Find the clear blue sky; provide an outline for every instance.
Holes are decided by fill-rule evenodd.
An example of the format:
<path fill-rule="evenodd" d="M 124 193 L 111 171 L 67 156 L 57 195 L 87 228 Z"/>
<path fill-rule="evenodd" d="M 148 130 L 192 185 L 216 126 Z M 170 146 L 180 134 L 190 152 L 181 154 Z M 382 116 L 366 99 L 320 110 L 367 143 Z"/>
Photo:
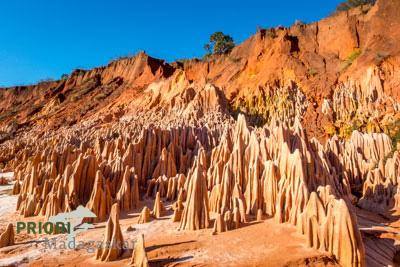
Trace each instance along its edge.
<path fill-rule="evenodd" d="M 220 0 L 153 1 L 117 0 L 112 1 L 98 0 L 6 0 L 0 2 L 0 86 L 30 84 L 46 78 L 58 78 L 64 73 L 69 73 L 76 68 L 90 68 L 106 64 L 112 59 L 123 55 L 134 54 L 140 50 L 145 50 L 149 55 L 171 61 L 183 58 L 201 57 L 204 53 L 203 46 L 212 32 L 221 31 L 231 35 L 238 44 L 256 32 L 256 26 L 268 27 L 280 25 L 289 26 L 297 19 L 307 22 L 314 22 L 332 13 L 340 0 L 271 1 L 261 0 L 256 1 Z"/>

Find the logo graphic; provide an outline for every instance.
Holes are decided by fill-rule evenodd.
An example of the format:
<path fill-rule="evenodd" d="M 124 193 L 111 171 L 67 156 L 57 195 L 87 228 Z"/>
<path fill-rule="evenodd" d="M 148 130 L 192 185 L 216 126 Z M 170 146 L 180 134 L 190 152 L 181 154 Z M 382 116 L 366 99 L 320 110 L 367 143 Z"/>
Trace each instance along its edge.
<path fill-rule="evenodd" d="M 70 212 L 64 213 L 60 213 L 55 216 L 51 216 L 48 221 L 55 225 L 69 225 L 67 233 L 68 233 L 68 241 L 74 240 L 77 234 L 81 232 L 89 230 L 94 228 L 94 225 L 89 223 L 82 223 L 85 218 L 95 218 L 97 217 L 92 211 L 87 208 L 81 205 L 75 210 Z"/>
<path fill-rule="evenodd" d="M 78 242 L 76 239 L 76 234 L 95 228 L 93 224 L 84 222 L 85 218 L 95 218 L 97 217 L 92 211 L 85 207 L 80 206 L 75 210 L 70 212 L 62 213 L 50 217 L 48 221 L 44 223 L 40 222 L 17 222 L 17 234 L 24 230 L 26 230 L 28 234 L 42 234 L 44 233 L 49 235 L 66 234 L 66 240 L 59 236 L 51 238 L 46 237 L 42 240 L 44 249 L 56 249 L 60 250 L 71 249 L 86 249 L 88 253 L 94 253 L 96 249 L 105 248 L 112 248 L 116 247 L 126 249 L 135 245 L 132 242 L 131 246 L 126 240 L 121 244 L 116 244 L 108 242 L 89 240 L 82 240 Z"/>

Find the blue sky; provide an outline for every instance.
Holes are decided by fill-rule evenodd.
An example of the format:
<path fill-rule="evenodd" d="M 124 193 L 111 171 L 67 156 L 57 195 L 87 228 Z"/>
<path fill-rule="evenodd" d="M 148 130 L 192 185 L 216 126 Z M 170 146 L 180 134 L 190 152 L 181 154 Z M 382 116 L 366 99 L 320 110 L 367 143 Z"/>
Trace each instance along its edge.
<path fill-rule="evenodd" d="M 308 23 L 316 21 L 332 13 L 340 0 L 272 1 L 205 0 L 199 1 L 151 1 L 117 0 L 112 1 L 98 0 L 9 0 L 0 2 L 0 86 L 9 86 L 34 83 L 42 79 L 51 78 L 57 79 L 64 73 L 69 73 L 76 68 L 90 68 L 106 64 L 112 59 L 124 55 L 132 55 L 141 50 L 145 50 L 149 55 L 171 61 L 183 58 L 201 57 L 204 53 L 203 46 L 207 41 L 210 34 L 216 31 L 221 31 L 232 36 L 238 44 L 256 32 L 256 26 L 267 27 L 280 25 L 289 26 L 297 19 Z"/>

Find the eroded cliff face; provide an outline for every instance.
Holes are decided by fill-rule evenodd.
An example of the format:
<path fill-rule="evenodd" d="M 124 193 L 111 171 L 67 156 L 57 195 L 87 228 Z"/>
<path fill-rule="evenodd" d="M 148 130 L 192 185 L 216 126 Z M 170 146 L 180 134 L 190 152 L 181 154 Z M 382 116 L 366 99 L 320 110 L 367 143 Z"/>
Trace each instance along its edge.
<path fill-rule="evenodd" d="M 169 64 L 140 53 L 134 57 L 115 61 L 106 66 L 88 71 L 76 70 L 65 80 L 0 90 L 0 169 L 15 171 L 14 195 L 18 195 L 17 209 L 22 217 L 41 216 L 47 217 L 76 209 L 81 204 L 97 214 L 96 223 L 108 220 L 106 234 L 121 241 L 118 213 L 138 208 L 143 210 L 138 223 L 162 217 L 165 211 L 164 201 L 173 201 L 173 220 L 182 232 L 212 227 L 211 213 L 217 214 L 213 233 L 220 233 L 244 227 L 253 219 L 273 218 L 277 223 L 291 223 L 305 237 L 307 246 L 333 254 L 342 266 L 380 266 L 393 263 L 396 252 L 394 244 L 384 256 L 374 257 L 381 246 L 380 236 L 363 232 L 369 221 L 365 219 L 365 213 L 380 214 L 379 220 L 388 224 L 399 222 L 396 216 L 400 208 L 400 155 L 399 151 L 400 129 L 400 61 L 398 1 L 381 1 L 372 7 L 365 7 L 337 14 L 314 24 L 262 30 L 235 48 L 229 55 L 212 57 L 206 60 L 191 60 Z M 106 261 L 118 258 L 122 251 L 98 251 L 98 258 Z M 152 211 L 141 202 L 154 198 Z"/>
<path fill-rule="evenodd" d="M 377 1 L 374 7 L 364 7 L 336 14 L 318 22 L 306 25 L 298 23 L 289 28 L 263 29 L 236 47 L 229 55 L 212 57 L 206 60 L 189 60 L 169 64 L 141 53 L 134 57 L 117 60 L 106 66 L 88 71 L 76 70 L 65 80 L 41 83 L 34 86 L 24 86 L 0 90 L 0 110 L 1 140 L 12 138 L 18 130 L 22 132 L 36 129 L 40 131 L 67 126 L 112 114 L 110 119 L 115 121 L 125 114 L 137 114 L 139 110 L 147 117 L 155 116 L 151 121 L 157 124 L 164 115 L 171 115 L 169 109 L 191 109 L 184 105 L 210 86 L 214 87 L 219 101 L 225 101 L 223 114 L 234 115 L 241 112 L 248 116 L 249 122 L 261 126 L 273 118 L 286 120 L 292 124 L 294 116 L 299 116 L 310 135 L 322 140 L 336 133 L 349 138 L 349 129 L 384 132 L 391 135 L 398 128 L 400 95 L 398 89 L 399 83 L 399 29 L 400 21 L 395 11 L 400 7 L 398 1 Z M 206 110 L 216 103 L 201 103 L 194 101 L 192 105 L 203 105 Z"/>

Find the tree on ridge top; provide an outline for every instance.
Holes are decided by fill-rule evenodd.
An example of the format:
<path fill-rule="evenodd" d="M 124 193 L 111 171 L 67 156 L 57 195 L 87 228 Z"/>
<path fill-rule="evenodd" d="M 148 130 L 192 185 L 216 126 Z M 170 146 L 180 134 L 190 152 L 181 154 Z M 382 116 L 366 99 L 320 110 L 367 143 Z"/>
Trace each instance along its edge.
<path fill-rule="evenodd" d="M 208 55 L 215 54 L 220 55 L 229 53 L 235 46 L 235 45 L 234 41 L 232 37 L 228 35 L 226 35 L 222 32 L 215 32 L 210 36 L 209 41 L 209 43 L 205 44 L 204 47 L 207 53 L 206 56 Z"/>

